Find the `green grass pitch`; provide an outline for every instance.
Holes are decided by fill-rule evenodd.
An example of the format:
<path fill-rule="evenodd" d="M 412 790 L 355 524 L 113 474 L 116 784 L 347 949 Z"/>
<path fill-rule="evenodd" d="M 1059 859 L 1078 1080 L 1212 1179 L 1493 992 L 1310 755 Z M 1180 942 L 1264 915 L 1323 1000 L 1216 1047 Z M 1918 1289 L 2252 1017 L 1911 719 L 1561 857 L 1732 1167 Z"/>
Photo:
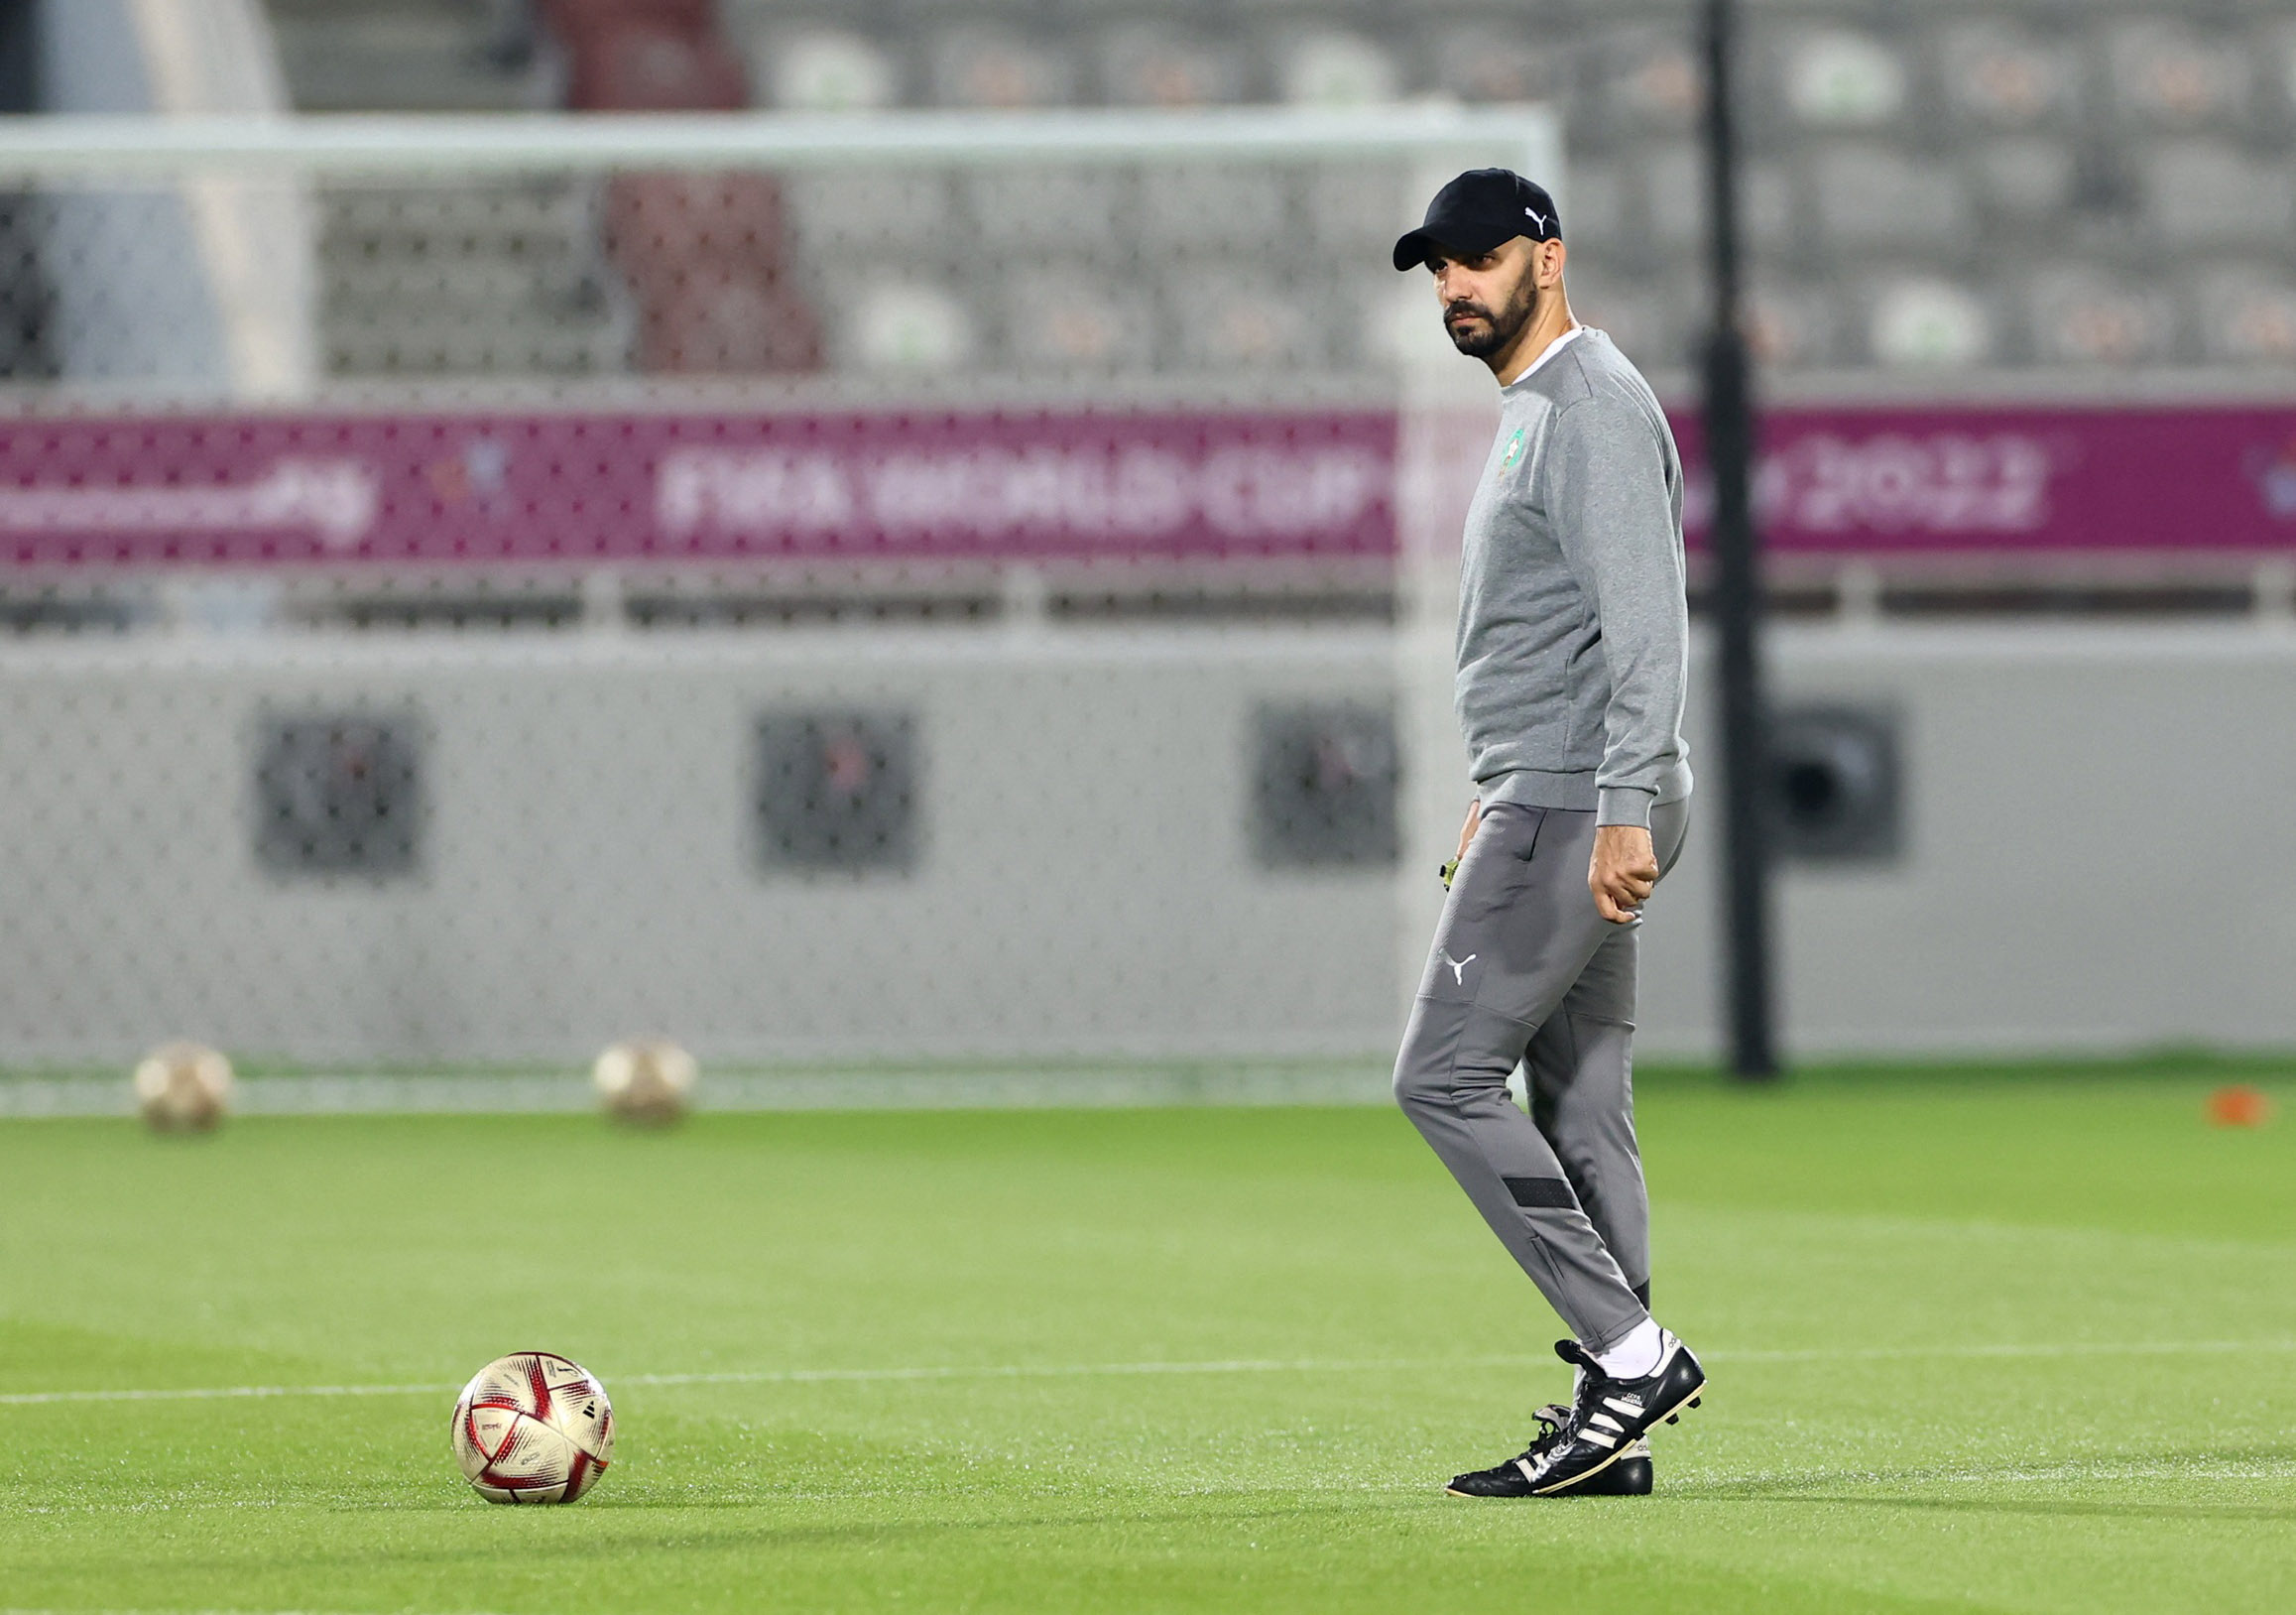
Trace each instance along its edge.
<path fill-rule="evenodd" d="M 1378 1109 L 713 1115 L 662 1135 L 621 1134 L 588 1117 L 242 1120 L 208 1140 L 155 1140 L 125 1122 L 0 1124 L 0 1609 L 181 1611 L 1263 1611 L 2227 1612 L 2296 1609 L 2296 1123 L 2227 1132 L 2201 1120 L 2210 1075 L 2060 1073 L 1830 1076 L 1751 1095 L 1685 1074 L 1646 1079 L 1641 1118 L 1654 1186 L 1659 1314 L 1704 1352 L 1714 1379 L 1702 1410 L 1660 1433 L 1656 1498 L 1498 1505 L 1445 1498 L 1445 1476 L 1504 1456 L 1566 1377 L 1547 1349 L 1558 1328 L 1398 1115 Z M 451 1465 L 446 1429 L 453 1388 L 488 1358 L 532 1345 L 567 1352 L 600 1374 L 622 1419 L 618 1464 L 579 1506 L 516 1511 L 480 1503 Z M 121 1399 L 110 1392 L 252 1388 L 298 1394 Z"/>

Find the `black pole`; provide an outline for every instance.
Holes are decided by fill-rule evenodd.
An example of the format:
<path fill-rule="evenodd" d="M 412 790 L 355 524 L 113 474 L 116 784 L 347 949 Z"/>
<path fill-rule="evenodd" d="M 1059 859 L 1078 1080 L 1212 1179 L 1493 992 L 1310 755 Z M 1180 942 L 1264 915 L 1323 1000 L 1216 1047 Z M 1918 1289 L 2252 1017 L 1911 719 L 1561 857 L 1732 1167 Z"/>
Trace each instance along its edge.
<path fill-rule="evenodd" d="M 1762 605 L 1759 558 L 1750 496 L 1753 440 L 1749 355 L 1742 328 L 1736 135 L 1732 91 L 1736 0 L 1706 0 L 1707 137 L 1714 307 L 1705 366 L 1705 430 L 1715 497 L 1712 529 L 1722 715 L 1727 975 L 1732 1069 L 1742 1079 L 1770 1079 L 1778 1070 L 1773 1035 L 1769 959 L 1768 845 L 1764 792 L 1767 775 L 1759 652 Z"/>

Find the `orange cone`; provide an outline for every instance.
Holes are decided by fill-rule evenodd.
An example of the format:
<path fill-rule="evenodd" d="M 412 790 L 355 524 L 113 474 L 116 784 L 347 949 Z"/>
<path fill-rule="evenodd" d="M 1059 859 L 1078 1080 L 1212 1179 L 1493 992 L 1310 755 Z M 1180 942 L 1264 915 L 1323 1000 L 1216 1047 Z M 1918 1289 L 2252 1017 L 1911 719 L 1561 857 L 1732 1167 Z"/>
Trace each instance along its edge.
<path fill-rule="evenodd" d="M 2270 1119 L 2272 1103 L 2262 1090 L 2247 1084 L 2234 1084 L 2220 1087 L 2211 1094 L 2207 1107 L 2208 1119 L 2214 1126 L 2251 1128 L 2261 1126 Z"/>

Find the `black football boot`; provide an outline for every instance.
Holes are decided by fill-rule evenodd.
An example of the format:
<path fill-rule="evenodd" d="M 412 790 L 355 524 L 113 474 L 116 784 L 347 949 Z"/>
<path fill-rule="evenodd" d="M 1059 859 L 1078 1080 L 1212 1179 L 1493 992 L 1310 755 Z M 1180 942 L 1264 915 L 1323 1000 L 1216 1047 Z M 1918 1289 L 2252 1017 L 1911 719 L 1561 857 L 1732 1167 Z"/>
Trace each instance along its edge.
<path fill-rule="evenodd" d="M 1567 1426 L 1572 1410 L 1560 1404 L 1548 1404 L 1534 1414 L 1541 1429 L 1524 1453 L 1494 1467 L 1453 1477 L 1446 1490 L 1453 1495 L 1482 1498 L 1521 1498 L 1535 1495 L 1531 1478 Z M 1648 1443 L 1639 1439 L 1616 1461 L 1591 1474 L 1585 1482 L 1552 1495 L 1565 1496 L 1647 1496 L 1653 1490 L 1654 1474 Z"/>
<path fill-rule="evenodd" d="M 1622 1465 L 1658 1423 L 1674 1423 L 1685 1409 L 1698 1407 L 1707 1377 L 1693 1354 L 1672 1333 L 1661 1330 L 1660 1357 L 1651 1374 L 1632 1378 L 1612 1377 L 1574 1340 L 1557 1341 L 1556 1354 L 1581 1370 L 1571 1416 L 1526 1476 L 1532 1495 L 1558 1495 L 1577 1491 L 1609 1469 Z"/>

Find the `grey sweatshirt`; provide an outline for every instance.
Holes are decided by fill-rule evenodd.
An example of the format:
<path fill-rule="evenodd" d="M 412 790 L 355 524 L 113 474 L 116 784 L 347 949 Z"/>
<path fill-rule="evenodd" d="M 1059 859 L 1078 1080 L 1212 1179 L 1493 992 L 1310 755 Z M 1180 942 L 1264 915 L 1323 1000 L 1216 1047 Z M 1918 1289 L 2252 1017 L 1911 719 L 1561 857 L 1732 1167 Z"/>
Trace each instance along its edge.
<path fill-rule="evenodd" d="M 1687 638 L 1680 460 L 1661 407 L 1641 375 L 1601 330 L 1586 327 L 1504 390 L 1499 435 L 1465 524 L 1455 701 L 1482 802 L 1599 811 L 1599 823 L 1648 825 L 1652 804 L 1687 798 L 1692 782 L 1680 726 L 1686 689 Z"/>

